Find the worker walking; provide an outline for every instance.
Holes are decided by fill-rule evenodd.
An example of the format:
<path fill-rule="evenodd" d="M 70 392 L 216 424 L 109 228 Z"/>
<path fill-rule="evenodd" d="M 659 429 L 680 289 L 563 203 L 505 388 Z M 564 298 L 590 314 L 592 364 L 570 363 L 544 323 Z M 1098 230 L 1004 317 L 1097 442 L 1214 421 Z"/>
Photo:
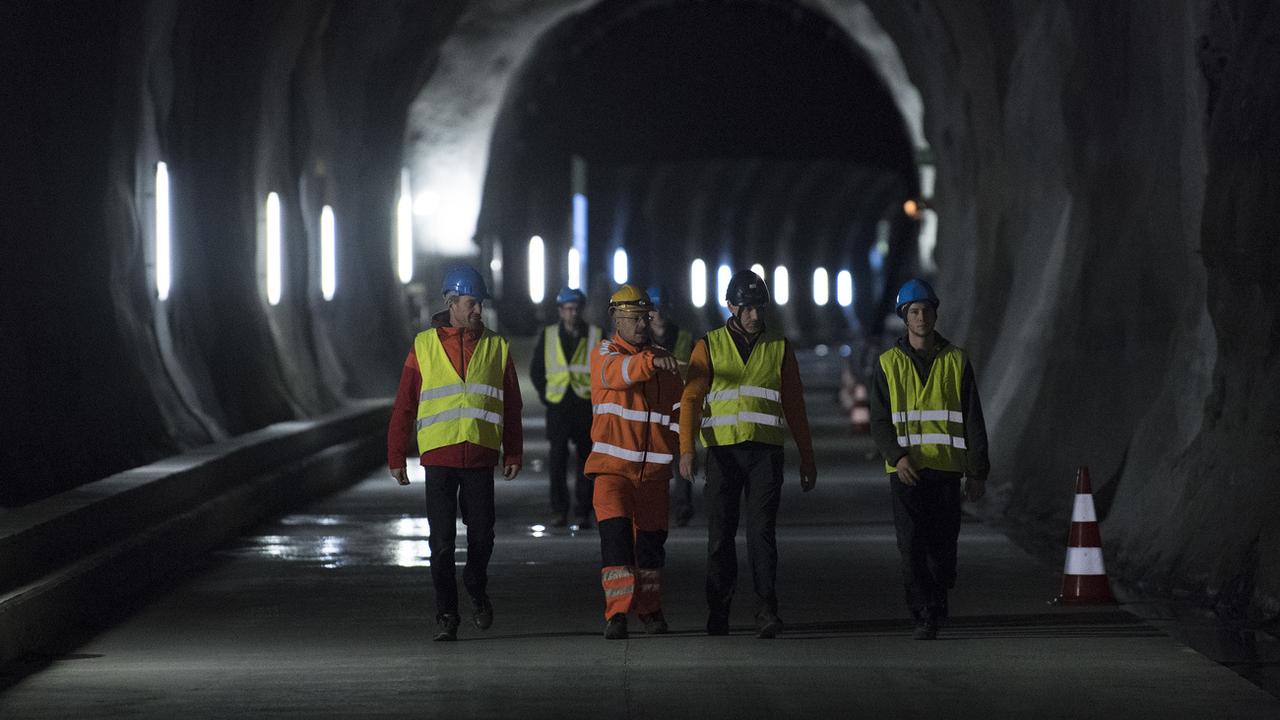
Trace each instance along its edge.
<path fill-rule="evenodd" d="M 594 415 L 591 433 L 593 444 L 585 471 L 594 478 L 594 504 L 600 536 L 607 639 L 624 639 L 628 637 L 627 613 L 636 611 L 647 633 L 664 633 L 668 630 L 661 604 L 662 579 L 668 523 L 668 487 L 679 428 L 676 413 L 683 386 L 674 356 L 651 343 L 649 328 L 652 303 L 641 289 L 625 284 L 611 297 L 609 309 L 616 333 L 591 352 L 591 391 Z"/>
<path fill-rule="evenodd" d="M 693 343 L 692 333 L 677 324 L 671 317 L 666 294 L 657 286 L 647 288 L 647 293 L 655 307 L 651 321 L 651 334 L 654 343 L 670 351 L 677 361 L 682 378 L 686 377 Z M 673 465 L 673 475 L 671 491 L 672 512 L 677 526 L 686 527 L 694 514 L 691 479 L 679 474 L 678 459 Z"/>
<path fill-rule="evenodd" d="M 470 266 L 457 266 L 446 271 L 442 291 L 447 307 L 432 318 L 433 327 L 417 335 L 404 365 L 388 431 L 388 466 L 399 485 L 410 484 L 405 465 L 408 430 L 414 427 L 426 479 L 426 510 L 430 528 L 431 570 L 437 605 L 435 641 L 455 641 L 460 621 L 455 562 L 456 520 L 460 509 L 467 536 L 467 558 L 462 580 L 472 601 L 471 622 L 479 629 L 490 628 L 494 610 L 487 591 L 487 567 L 493 551 L 495 515 L 493 469 L 502 450 L 503 477 L 510 480 L 516 477 L 522 465 L 521 395 L 507 341 L 484 327 L 481 317 L 482 304 L 489 298 L 483 278 Z"/>
<path fill-rule="evenodd" d="M 800 452 L 800 485 L 806 493 L 816 485 L 816 470 L 798 365 L 791 344 L 782 336 L 766 328 L 764 311 L 771 298 L 765 281 L 750 271 L 741 271 L 732 276 L 725 297 L 731 313 L 725 325 L 706 334 L 693 348 L 685 390 L 681 401 L 680 474 L 691 478 L 696 470 L 694 435 L 699 428 L 708 455 L 704 503 L 708 524 L 708 554 L 706 590 L 709 612 L 706 628 L 709 635 L 728 635 L 730 609 L 737 578 L 736 536 L 742 497 L 746 500 L 746 537 L 753 580 L 757 637 L 772 638 L 782 631 L 775 585 L 777 564 L 776 521 L 783 478 L 784 417 Z"/>
<path fill-rule="evenodd" d="M 989 467 L 986 431 L 974 371 L 966 353 L 935 331 L 939 299 L 929 283 L 915 278 L 903 284 L 897 295 L 897 313 L 905 322 L 907 334 L 880 356 L 873 375 L 870 403 L 871 433 L 878 451 L 886 462 L 907 604 L 917 624 L 915 638 L 933 639 L 948 616 L 947 592 L 955 586 L 962 499 L 975 501 L 983 496 Z"/>
<path fill-rule="evenodd" d="M 574 509 L 580 529 L 591 527 L 592 483 L 582 469 L 590 452 L 592 415 L 590 371 L 588 353 L 599 345 L 603 335 L 601 328 L 587 325 L 582 316 L 586 298 L 581 290 L 564 287 L 556 297 L 560 322 L 545 328 L 539 337 L 530 366 L 531 379 L 546 410 L 546 430 L 550 445 L 548 465 L 553 528 L 568 526 L 570 503 L 567 479 L 569 444 L 573 444 L 576 455 Z"/>

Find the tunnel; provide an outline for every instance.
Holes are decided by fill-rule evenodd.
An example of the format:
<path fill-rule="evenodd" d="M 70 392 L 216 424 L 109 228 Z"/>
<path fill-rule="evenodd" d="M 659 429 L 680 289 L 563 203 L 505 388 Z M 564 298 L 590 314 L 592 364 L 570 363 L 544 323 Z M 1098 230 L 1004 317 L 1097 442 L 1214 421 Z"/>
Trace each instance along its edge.
<path fill-rule="evenodd" d="M 802 359 L 810 413 L 835 415 L 841 372 L 864 378 L 905 329 L 895 313 L 895 292 L 909 277 L 927 278 L 940 296 L 938 331 L 968 352 L 980 386 L 992 457 L 986 496 L 966 509 L 966 523 L 1048 566 L 1060 562 L 1078 469 L 1088 467 L 1109 577 L 1130 605 L 1228 635 L 1251 649 L 1243 665 L 1265 669 L 1280 614 L 1280 305 L 1276 229 L 1280 224 L 1280 9 L 1262 0 L 1136 2 L 865 0 L 406 0 L 216 3 L 187 0 L 8 2 L 0 12 L 0 34 L 8 63 L 5 146 L 14 187 L 6 204 L 0 446 L 0 603 L 16 602 L 31 584 L 142 536 L 157 547 L 120 556 L 141 590 L 268 521 L 384 472 L 387 417 L 413 339 L 442 308 L 441 278 L 460 262 L 478 269 L 493 292 L 484 323 L 510 340 L 521 373 L 564 285 L 585 291 L 587 320 L 608 329 L 607 299 L 624 282 L 663 289 L 676 320 L 699 335 L 725 323 L 722 274 L 756 265 L 775 293 L 768 315 Z M 24 610 L 39 618 L 3 637 L 35 647 L 33 626 L 82 625 L 77 642 L 133 611 L 137 598 L 122 592 L 118 613 L 72 595 Z M 822 479 L 835 484 L 879 463 L 840 417 L 826 450 L 841 458 Z M 525 402 L 526 434 L 541 443 L 542 407 Z M 41 674 L 22 670 L 0 685 L 0 701 Z M 13 709 L 55 706 L 19 694 Z"/>

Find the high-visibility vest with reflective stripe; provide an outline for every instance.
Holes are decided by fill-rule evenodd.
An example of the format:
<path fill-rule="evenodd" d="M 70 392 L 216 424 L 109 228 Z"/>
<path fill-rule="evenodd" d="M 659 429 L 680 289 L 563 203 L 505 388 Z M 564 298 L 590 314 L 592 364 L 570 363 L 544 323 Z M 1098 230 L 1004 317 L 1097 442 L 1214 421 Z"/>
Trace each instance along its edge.
<path fill-rule="evenodd" d="M 591 388 L 588 349 L 596 347 L 602 339 L 602 331 L 597 327 L 589 326 L 587 336 L 579 341 L 570 360 L 566 360 L 559 338 L 559 324 L 544 328 L 544 354 L 546 373 L 546 384 L 545 397 L 548 402 L 554 404 L 560 403 L 570 388 L 578 398 L 589 399 Z"/>
<path fill-rule="evenodd" d="M 727 326 L 708 332 L 706 338 L 713 368 L 713 378 L 706 398 L 702 424 L 702 441 L 707 447 L 729 445 L 749 441 L 778 445 L 783 445 L 783 407 L 781 401 L 781 368 L 785 352 L 785 338 L 768 332 L 758 339 L 745 366 Z"/>
<path fill-rule="evenodd" d="M 503 384 L 509 351 L 507 341 L 486 329 L 478 341 L 465 370 L 465 378 L 459 375 L 444 350 L 436 330 L 432 328 L 416 335 L 414 348 L 422 378 L 422 389 L 418 404 L 416 428 L 419 452 L 424 453 L 437 448 L 467 442 L 496 450 L 501 447 L 504 403 Z"/>
<path fill-rule="evenodd" d="M 965 351 L 949 345 L 942 349 L 932 363 L 927 380 L 923 385 L 911 358 L 896 346 L 880 355 L 879 361 L 887 379 L 892 420 L 897 433 L 898 444 L 906 449 L 914 467 L 957 472 L 964 472 L 966 447 L 961 389 L 962 376 L 966 360 Z M 896 468 L 886 463 L 887 472 L 896 472 Z"/>

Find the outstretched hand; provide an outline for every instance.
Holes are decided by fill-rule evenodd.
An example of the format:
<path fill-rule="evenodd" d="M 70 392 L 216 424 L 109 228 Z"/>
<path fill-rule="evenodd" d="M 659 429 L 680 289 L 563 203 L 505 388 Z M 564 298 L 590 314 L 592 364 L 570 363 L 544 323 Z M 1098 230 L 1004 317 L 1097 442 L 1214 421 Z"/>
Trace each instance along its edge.
<path fill-rule="evenodd" d="M 665 355 L 663 356 L 655 356 L 653 362 L 655 369 L 661 370 L 674 373 L 678 373 L 678 362 L 673 356 Z"/>

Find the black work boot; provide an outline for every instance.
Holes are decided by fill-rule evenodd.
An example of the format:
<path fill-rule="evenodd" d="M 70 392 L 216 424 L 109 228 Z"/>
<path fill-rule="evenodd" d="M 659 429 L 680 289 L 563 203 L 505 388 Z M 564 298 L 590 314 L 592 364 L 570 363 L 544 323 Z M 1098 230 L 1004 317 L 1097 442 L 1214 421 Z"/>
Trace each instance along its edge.
<path fill-rule="evenodd" d="M 626 613 L 616 613 L 608 619 L 604 633 L 605 638 L 611 640 L 628 639 L 627 618 Z"/>
<path fill-rule="evenodd" d="M 493 622 L 493 608 L 489 599 L 485 597 L 478 600 L 473 599 L 474 609 L 471 620 L 473 624 L 477 629 L 484 630 L 490 628 Z"/>
<path fill-rule="evenodd" d="M 913 635 L 914 639 L 921 640 L 932 640 L 936 639 L 938 630 L 938 617 L 934 611 L 930 608 L 925 608 L 919 615 L 917 619 L 917 626 Z"/>
<path fill-rule="evenodd" d="M 782 632 L 783 628 L 783 622 L 776 614 L 770 611 L 764 611 L 756 616 L 757 630 L 757 637 L 763 639 L 772 639 Z"/>
<path fill-rule="evenodd" d="M 665 634 L 670 630 L 661 609 L 652 613 L 644 614 L 640 614 L 639 617 L 643 624 L 645 633 L 650 634 Z"/>
<path fill-rule="evenodd" d="M 436 641 L 455 641 L 457 637 L 457 631 L 460 624 L 460 619 L 457 614 L 443 613 L 437 616 L 436 623 L 436 631 L 433 639 Z"/>

